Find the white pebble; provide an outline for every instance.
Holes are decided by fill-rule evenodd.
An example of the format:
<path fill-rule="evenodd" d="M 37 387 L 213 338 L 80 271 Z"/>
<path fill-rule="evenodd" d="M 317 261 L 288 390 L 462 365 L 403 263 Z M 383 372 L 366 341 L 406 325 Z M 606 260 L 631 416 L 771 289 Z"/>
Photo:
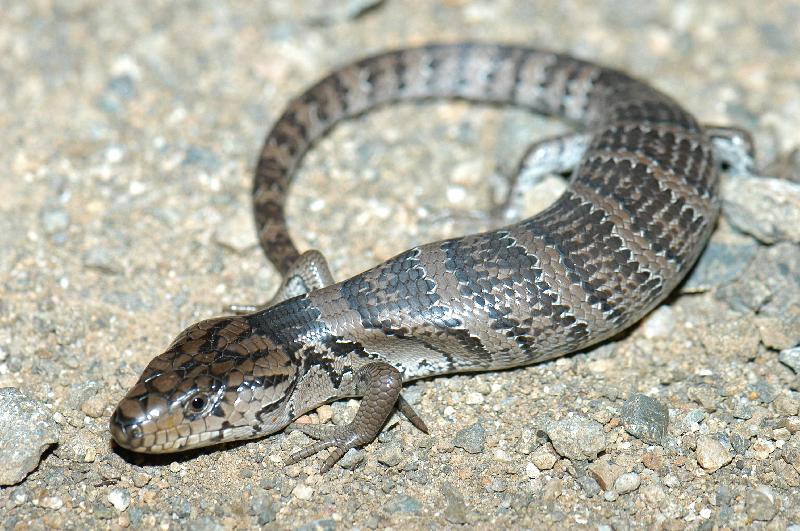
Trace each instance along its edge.
<path fill-rule="evenodd" d="M 115 509 L 119 512 L 125 511 L 129 506 L 131 501 L 131 497 L 127 491 L 123 489 L 114 489 L 108 494 L 107 498 L 109 502 L 113 505 Z"/>
<path fill-rule="evenodd" d="M 295 497 L 302 500 L 310 500 L 314 492 L 314 489 L 306 485 L 298 484 L 293 490 L 292 492 Z"/>
<path fill-rule="evenodd" d="M 465 402 L 469 405 L 476 405 L 484 403 L 484 398 L 482 394 L 478 392 L 470 392 L 466 397 Z"/>

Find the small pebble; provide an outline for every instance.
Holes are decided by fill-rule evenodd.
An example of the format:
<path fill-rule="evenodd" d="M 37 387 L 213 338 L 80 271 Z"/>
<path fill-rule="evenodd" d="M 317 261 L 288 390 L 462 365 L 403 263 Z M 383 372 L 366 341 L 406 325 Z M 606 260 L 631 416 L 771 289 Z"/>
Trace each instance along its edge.
<path fill-rule="evenodd" d="M 309 500 L 313 497 L 314 489 L 307 485 L 300 483 L 292 489 L 292 494 L 297 498 L 303 500 Z"/>
<path fill-rule="evenodd" d="M 622 409 L 621 419 L 624 427 L 627 432 L 646 443 L 653 444 L 660 444 L 666 434 L 669 421 L 669 411 L 666 406 L 654 398 L 641 394 L 635 394 L 627 400 Z"/>
<path fill-rule="evenodd" d="M 625 470 L 618 465 L 612 464 L 605 460 L 599 460 L 592 463 L 587 467 L 587 472 L 589 476 L 596 480 L 599 485 L 602 489 L 607 491 L 611 489 L 617 480 Z"/>
<path fill-rule="evenodd" d="M 130 495 L 127 490 L 123 489 L 113 489 L 107 496 L 108 501 L 113 505 L 115 509 L 119 512 L 125 511 L 129 507 L 131 500 Z"/>
<path fill-rule="evenodd" d="M 386 510 L 391 513 L 417 513 L 422 509 L 422 505 L 418 499 L 406 495 L 402 495 L 390 500 L 385 506 Z"/>
<path fill-rule="evenodd" d="M 745 500 L 746 513 L 754 520 L 759 521 L 769 521 L 773 519 L 777 513 L 778 509 L 776 505 L 776 497 L 773 491 L 768 487 L 764 486 L 760 486 L 748 491 Z"/>
<path fill-rule="evenodd" d="M 639 488 L 641 481 L 640 475 L 634 472 L 629 472 L 619 476 L 614 483 L 614 490 L 620 494 L 624 494 L 632 492 Z"/>
<path fill-rule="evenodd" d="M 452 441 L 454 446 L 462 449 L 471 454 L 483 453 L 485 442 L 485 429 L 478 423 L 477 423 L 469 427 L 458 431 Z"/>
<path fill-rule="evenodd" d="M 666 494 L 661 486 L 655 483 L 649 483 L 639 488 L 639 495 L 647 506 L 656 508 L 661 507 L 666 497 Z"/>
<path fill-rule="evenodd" d="M 732 455 L 725 446 L 716 439 L 708 436 L 700 436 L 697 440 L 695 454 L 699 465 L 709 473 L 714 472 L 732 461 Z"/>
<path fill-rule="evenodd" d="M 606 437 L 601 424 L 580 415 L 571 415 L 556 422 L 548 422 L 544 429 L 558 454 L 572 460 L 591 460 L 596 458 L 598 453 L 604 450 L 606 446 Z"/>
<path fill-rule="evenodd" d="M 530 457 L 534 465 L 540 470 L 549 470 L 553 468 L 558 459 L 558 457 L 554 451 L 551 444 L 547 443 L 539 447 L 532 453 Z"/>
<path fill-rule="evenodd" d="M 353 470 L 357 468 L 365 462 L 366 452 L 362 449 L 350 448 L 338 463 L 338 465 L 347 470 Z"/>
<path fill-rule="evenodd" d="M 663 454 L 653 451 L 649 451 L 644 454 L 642 458 L 642 462 L 644 466 L 651 470 L 656 471 L 660 470 L 663 465 Z"/>
<path fill-rule="evenodd" d="M 779 355 L 779 361 L 784 364 L 791 368 L 796 374 L 800 374 L 800 346 L 795 347 L 781 351 Z"/>
<path fill-rule="evenodd" d="M 476 392 L 471 392 L 467 394 L 465 400 L 466 404 L 471 405 L 478 405 L 484 403 L 485 399 L 482 393 Z"/>
<path fill-rule="evenodd" d="M 529 478 L 534 479 L 538 478 L 541 474 L 540 469 L 533 463 L 529 462 L 526 466 L 526 473 Z"/>
<path fill-rule="evenodd" d="M 390 445 L 379 453 L 377 458 L 380 463 L 385 465 L 388 467 L 393 467 L 399 464 L 402 458 L 402 452 L 398 444 L 395 443 Z"/>
<path fill-rule="evenodd" d="M 591 477 L 587 476 L 582 476 L 576 479 L 576 481 L 583 491 L 587 498 L 591 498 L 598 494 L 601 489 L 599 485 L 596 480 Z"/>
<path fill-rule="evenodd" d="M 555 500 L 561 496 L 563 483 L 561 479 L 556 478 L 551 480 L 544 486 L 543 491 L 543 498 L 545 502 L 551 502 Z"/>

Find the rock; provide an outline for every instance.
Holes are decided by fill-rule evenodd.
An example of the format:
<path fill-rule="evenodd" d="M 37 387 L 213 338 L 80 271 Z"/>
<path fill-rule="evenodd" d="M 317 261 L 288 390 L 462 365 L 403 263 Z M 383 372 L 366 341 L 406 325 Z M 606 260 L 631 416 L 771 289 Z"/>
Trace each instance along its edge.
<path fill-rule="evenodd" d="M 776 399 L 779 394 L 779 389 L 776 387 L 771 385 L 764 380 L 758 380 L 748 387 L 751 391 L 750 396 L 752 396 L 764 404 L 770 404 Z"/>
<path fill-rule="evenodd" d="M 791 309 L 778 315 L 772 315 L 760 314 L 756 322 L 759 330 L 762 343 L 769 348 L 777 351 L 788 349 L 800 344 L 800 306 Z"/>
<path fill-rule="evenodd" d="M 540 470 L 548 470 L 553 468 L 558 459 L 551 444 L 550 443 L 546 443 L 535 450 L 531 455 L 532 463 Z"/>
<path fill-rule="evenodd" d="M 760 341 L 760 335 L 757 327 L 751 319 L 741 318 L 737 319 L 717 322 L 697 328 L 698 338 L 709 357 L 725 360 L 730 360 L 734 359 L 743 360 L 753 359 L 757 355 Z"/>
<path fill-rule="evenodd" d="M 295 528 L 294 531 L 335 531 L 337 526 L 335 520 L 331 518 L 322 518 L 324 519 L 319 519 L 308 522 Z"/>
<path fill-rule="evenodd" d="M 759 521 L 768 521 L 774 518 L 778 511 L 777 500 L 775 494 L 769 487 L 763 486 L 759 486 L 749 491 L 746 496 L 745 501 L 746 512 L 751 519 Z"/>
<path fill-rule="evenodd" d="M 663 487 L 656 483 L 649 483 L 639 488 L 639 495 L 647 506 L 657 508 L 661 507 L 666 497 Z"/>
<path fill-rule="evenodd" d="M 363 464 L 367 453 L 362 449 L 350 448 L 338 463 L 343 469 L 353 470 Z"/>
<path fill-rule="evenodd" d="M 313 495 L 314 491 L 313 487 L 300 483 L 296 485 L 292 491 L 292 494 L 297 498 L 303 500 L 310 500 Z"/>
<path fill-rule="evenodd" d="M 399 444 L 395 443 L 390 444 L 379 453 L 377 458 L 380 463 L 388 467 L 392 467 L 396 466 L 401 462 L 402 454 Z"/>
<path fill-rule="evenodd" d="M 800 242 L 800 184 L 785 180 L 767 177 L 755 178 L 730 177 L 722 180 L 723 213 L 733 226 L 744 233 L 749 234 L 766 244 L 773 244 L 781 241 Z"/>
<path fill-rule="evenodd" d="M 4 486 L 19 483 L 33 470 L 38 466 L 40 457 L 48 447 L 58 442 L 60 431 L 58 424 L 53 420 L 52 413 L 42 403 L 29 398 L 14 387 L 0 388 L 0 464 L 0 485 Z"/>
<path fill-rule="evenodd" d="M 254 497 L 251 506 L 251 514 L 255 515 L 259 525 L 263 526 L 275 520 L 277 516 L 277 512 L 272 499 L 270 495 L 259 495 Z"/>
<path fill-rule="evenodd" d="M 547 503 L 549 503 L 555 500 L 562 495 L 562 491 L 563 483 L 561 479 L 556 478 L 549 481 L 544 487 L 542 493 L 543 500 Z"/>
<path fill-rule="evenodd" d="M 107 496 L 108 501 L 113 505 L 115 509 L 119 512 L 125 511 L 128 507 L 130 505 L 131 499 L 130 495 L 127 490 L 123 489 L 113 489 Z"/>
<path fill-rule="evenodd" d="M 591 498 L 598 494 L 601 489 L 597 481 L 593 478 L 587 475 L 585 476 L 581 476 L 576 479 L 576 483 L 580 486 L 587 498 Z"/>
<path fill-rule="evenodd" d="M 52 235 L 64 231 L 69 227 L 71 220 L 69 214 L 64 210 L 60 208 L 44 208 L 41 217 L 42 225 L 45 233 Z"/>
<path fill-rule="evenodd" d="M 733 407 L 732 414 L 735 418 L 745 420 L 752 418 L 753 414 L 753 408 L 748 398 L 744 397 L 737 397 L 733 399 Z"/>
<path fill-rule="evenodd" d="M 705 249 L 698 262 L 691 272 L 687 280 L 681 287 L 681 292 L 694 293 L 711 290 L 733 282 L 743 274 L 752 261 L 758 248 L 754 243 L 734 244 L 719 243 L 712 240 Z"/>
<path fill-rule="evenodd" d="M 441 492 L 445 500 L 446 504 L 444 512 L 444 516 L 447 521 L 454 524 L 464 524 L 468 521 L 466 516 L 467 510 L 463 497 L 459 491 L 452 485 L 448 483 L 443 483 L 441 487 Z"/>
<path fill-rule="evenodd" d="M 630 434 L 646 443 L 653 444 L 660 444 L 666 434 L 669 421 L 669 409 L 663 404 L 655 399 L 642 394 L 635 394 L 627 400 L 622 409 L 621 420 L 626 431 Z"/>
<path fill-rule="evenodd" d="M 550 439 L 556 452 L 560 455 L 572 460 L 592 460 L 596 458 L 598 453 L 606 448 L 606 437 L 601 424 L 580 415 L 572 415 L 558 421 L 549 421 L 545 423 L 544 430 Z"/>
<path fill-rule="evenodd" d="M 800 472 L 800 437 L 796 433 L 782 449 L 782 455 L 784 460 L 795 468 L 797 472 Z"/>
<path fill-rule="evenodd" d="M 452 441 L 454 446 L 462 449 L 471 454 L 483 453 L 485 442 L 485 431 L 479 422 L 469 427 L 458 431 Z"/>
<path fill-rule="evenodd" d="M 767 439 L 757 438 L 749 448 L 752 456 L 757 459 L 762 461 L 768 459 L 775 450 L 776 446 L 773 442 Z"/>
<path fill-rule="evenodd" d="M 642 325 L 645 337 L 649 339 L 662 338 L 669 338 L 673 331 L 675 326 L 675 317 L 674 312 L 670 306 L 665 305 L 658 308 L 650 314 L 646 318 Z"/>
<path fill-rule="evenodd" d="M 640 475 L 634 472 L 629 472 L 619 476 L 614 483 L 614 489 L 617 493 L 622 494 L 633 492 L 639 488 L 641 481 Z"/>
<path fill-rule="evenodd" d="M 393 513 L 418 513 L 422 508 L 422 504 L 416 499 L 410 496 L 402 495 L 390 500 L 385 507 L 388 512 Z"/>
<path fill-rule="evenodd" d="M 708 412 L 715 412 L 718 406 L 719 396 L 717 390 L 707 385 L 699 385 L 701 386 L 691 387 L 687 390 L 687 395 L 690 399 L 699 404 Z"/>
<path fill-rule="evenodd" d="M 659 452 L 653 451 L 649 451 L 644 453 L 642 457 L 642 464 L 650 470 L 657 471 L 661 469 L 663 465 L 663 454 Z"/>
<path fill-rule="evenodd" d="M 81 404 L 81 411 L 91 418 L 99 418 L 105 415 L 105 411 L 106 402 L 101 395 L 94 395 Z"/>
<path fill-rule="evenodd" d="M 789 417 L 797 415 L 800 410 L 800 400 L 790 396 L 784 395 L 780 395 L 774 400 L 773 404 L 776 412 L 780 415 Z"/>
<path fill-rule="evenodd" d="M 465 399 L 465 403 L 469 405 L 476 405 L 483 404 L 485 400 L 484 396 L 478 392 L 471 392 L 467 394 Z"/>
<path fill-rule="evenodd" d="M 757 255 L 738 282 L 724 286 L 715 292 L 717 298 L 727 303 L 738 312 L 752 311 L 764 315 L 773 316 L 785 314 L 790 316 L 800 300 L 800 285 L 796 280 L 800 275 L 800 246 L 792 243 L 782 243 L 758 249 Z"/>
<path fill-rule="evenodd" d="M 541 473 L 540 469 L 533 463 L 530 462 L 526 464 L 526 472 L 527 476 L 531 479 L 535 479 L 539 477 Z"/>
<path fill-rule="evenodd" d="M 721 443 L 717 439 L 703 435 L 698 438 L 696 445 L 695 453 L 698 464 L 709 473 L 714 472 L 732 461 L 732 456 L 729 450 Z"/>
<path fill-rule="evenodd" d="M 795 347 L 781 351 L 779 355 L 779 361 L 784 364 L 791 368 L 796 374 L 800 374 L 800 346 Z"/>
<path fill-rule="evenodd" d="M 603 490 L 607 491 L 612 489 L 618 477 L 620 477 L 624 471 L 624 469 L 617 465 L 610 463 L 604 459 L 591 463 L 587 468 L 588 475 L 594 479 Z"/>

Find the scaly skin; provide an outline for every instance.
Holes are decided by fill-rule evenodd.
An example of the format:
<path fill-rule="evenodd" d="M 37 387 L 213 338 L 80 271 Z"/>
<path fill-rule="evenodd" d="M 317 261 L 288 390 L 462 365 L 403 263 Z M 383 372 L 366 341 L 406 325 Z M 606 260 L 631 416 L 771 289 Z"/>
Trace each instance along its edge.
<path fill-rule="evenodd" d="M 331 430 L 302 428 L 322 441 L 291 457 L 292 462 L 329 447 L 334 448 L 322 469 L 329 469 L 348 449 L 372 442 L 395 405 L 422 430 L 425 426 L 399 394 L 403 381 L 456 372 L 490 370 L 520 366 L 566 354 L 609 338 L 642 318 L 676 286 L 697 259 L 713 227 L 719 210 L 718 173 L 709 136 L 690 114 L 664 94 L 620 72 L 550 52 L 486 44 L 432 45 L 386 53 L 342 67 L 293 100 L 267 137 L 256 172 L 253 195 L 259 238 L 269 259 L 286 277 L 276 299 L 252 313 L 203 321 L 185 330 L 165 352 L 154 358 L 111 418 L 111 432 L 119 445 L 139 452 L 166 452 L 276 433 L 302 414 L 332 400 L 352 396 L 365 396 L 352 424 Z M 285 224 L 284 205 L 291 180 L 304 154 L 334 123 L 388 102 L 457 97 L 471 101 L 518 105 L 534 111 L 561 116 L 580 125 L 581 133 L 535 144 L 528 160 L 542 170 L 575 167 L 566 192 L 549 208 L 535 216 L 496 230 L 416 247 L 344 282 L 333 283 L 321 254 L 299 254 Z M 715 129 L 714 134 L 724 140 L 725 130 Z"/>

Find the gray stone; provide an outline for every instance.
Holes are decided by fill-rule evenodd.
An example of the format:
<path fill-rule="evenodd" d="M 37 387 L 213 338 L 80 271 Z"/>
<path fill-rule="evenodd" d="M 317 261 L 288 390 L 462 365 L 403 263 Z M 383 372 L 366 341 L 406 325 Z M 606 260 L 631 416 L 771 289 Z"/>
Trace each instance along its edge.
<path fill-rule="evenodd" d="M 586 475 L 577 478 L 576 483 L 580 486 L 587 498 L 592 498 L 600 492 L 600 486 L 596 480 Z"/>
<path fill-rule="evenodd" d="M 295 531 L 334 531 L 336 528 L 336 521 L 333 519 L 327 518 L 325 519 L 320 519 L 312 521 L 297 527 Z"/>
<path fill-rule="evenodd" d="M 420 501 L 410 496 L 402 495 L 394 498 L 389 501 L 386 506 L 386 510 L 391 513 L 417 513 L 421 511 L 422 505 Z"/>
<path fill-rule="evenodd" d="M 630 472 L 619 476 L 614 483 L 614 490 L 620 494 L 624 494 L 632 492 L 638 489 L 641 483 L 641 479 L 638 473 Z"/>
<path fill-rule="evenodd" d="M 627 400 L 622 409 L 621 419 L 625 430 L 630 434 L 646 443 L 653 444 L 660 444 L 667 432 L 669 420 L 669 411 L 666 406 L 654 398 L 641 394 L 635 394 Z"/>
<path fill-rule="evenodd" d="M 596 458 L 598 453 L 605 449 L 606 443 L 606 437 L 601 425 L 597 422 L 580 415 L 571 415 L 558 421 L 546 420 L 543 428 L 550 439 L 556 452 L 560 455 L 572 460 L 592 460 Z"/>
<path fill-rule="evenodd" d="M 752 391 L 760 402 L 764 404 L 770 404 L 776 399 L 780 392 L 779 389 L 771 385 L 764 380 L 759 380 L 750 386 L 749 386 Z"/>
<path fill-rule="evenodd" d="M 0 464 L 0 485 L 4 486 L 18 483 L 37 467 L 41 456 L 48 447 L 58 442 L 60 434 L 60 429 L 57 423 L 53 420 L 51 411 L 46 408 L 44 404 L 27 397 L 14 387 L 0 388 Z"/>
<path fill-rule="evenodd" d="M 42 223 L 45 233 L 52 235 L 65 230 L 69 227 L 71 221 L 69 215 L 65 210 L 58 208 L 48 208 L 50 207 L 44 209 L 41 215 Z"/>
<path fill-rule="evenodd" d="M 207 516 L 204 516 L 192 521 L 188 523 L 188 528 L 194 531 L 224 531 L 225 527 L 221 524 L 212 518 Z"/>
<path fill-rule="evenodd" d="M 338 463 L 341 467 L 352 471 L 362 465 L 365 461 L 366 454 L 363 449 L 350 448 Z"/>
<path fill-rule="evenodd" d="M 681 287 L 682 292 L 694 293 L 711 290 L 730 283 L 739 278 L 745 271 L 752 261 L 757 251 L 757 245 L 749 243 L 743 244 L 730 244 L 711 241 L 706 248 L 686 281 Z"/>
<path fill-rule="evenodd" d="M 777 500 L 774 492 L 769 487 L 763 486 L 759 486 L 749 491 L 746 496 L 745 501 L 745 505 L 748 516 L 754 520 L 761 521 L 768 521 L 774 518 L 778 511 Z"/>
<path fill-rule="evenodd" d="M 267 495 L 258 495 L 253 498 L 251 505 L 251 514 L 255 515 L 259 525 L 265 525 L 275 520 L 277 516 L 277 511 L 271 496 Z"/>
<path fill-rule="evenodd" d="M 800 374 L 800 346 L 795 347 L 781 351 L 779 355 L 779 361 L 784 364 L 791 368 L 795 373 Z"/>
<path fill-rule="evenodd" d="M 785 180 L 767 177 L 755 178 L 744 178 L 732 176 L 722 180 L 723 212 L 732 225 L 742 232 L 749 234 L 766 244 L 772 244 L 783 241 L 800 242 L 800 184 Z"/>
<path fill-rule="evenodd" d="M 377 457 L 378 462 L 388 467 L 393 467 L 398 465 L 402 458 L 402 452 L 398 443 L 394 442 L 389 444 L 384 448 L 382 448 Z"/>
<path fill-rule="evenodd" d="M 458 431 L 452 441 L 454 446 L 462 449 L 471 454 L 476 454 L 484 452 L 485 438 L 485 431 L 479 422 L 469 427 Z"/>

